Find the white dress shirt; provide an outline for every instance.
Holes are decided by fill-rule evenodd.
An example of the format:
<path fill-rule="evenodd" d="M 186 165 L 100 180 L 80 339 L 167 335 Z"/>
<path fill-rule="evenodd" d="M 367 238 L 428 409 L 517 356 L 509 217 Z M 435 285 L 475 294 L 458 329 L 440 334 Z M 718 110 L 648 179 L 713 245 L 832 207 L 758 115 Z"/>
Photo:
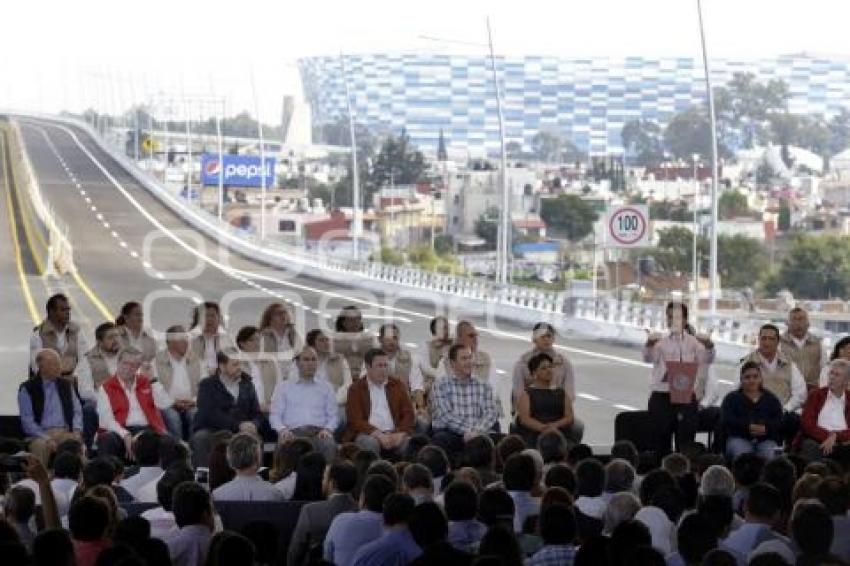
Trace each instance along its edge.
<path fill-rule="evenodd" d="M 830 432 L 838 432 L 847 430 L 847 424 L 845 416 L 845 392 L 839 398 L 830 390 L 827 394 L 825 402 L 818 416 L 817 423 L 818 426 Z"/>
<path fill-rule="evenodd" d="M 377 429 L 382 432 L 392 432 L 395 428 L 389 407 L 386 392 L 386 384 L 377 385 L 368 379 L 368 386 L 370 398 L 370 413 L 368 422 Z"/>
<path fill-rule="evenodd" d="M 794 362 L 788 359 L 791 366 L 791 394 L 787 403 L 783 406 L 783 410 L 787 412 L 792 412 L 799 411 L 805 402 L 808 392 L 806 384 L 801 372 Z M 777 354 L 770 363 L 759 353 L 760 364 L 766 371 L 776 371 L 779 357 Z"/>
<path fill-rule="evenodd" d="M 129 477 L 121 481 L 120 485 L 132 495 L 135 501 L 140 501 L 139 497 L 141 488 L 151 482 L 157 483 L 164 473 L 164 470 L 159 466 L 142 466 L 135 475 Z M 157 502 L 155 498 L 153 502 Z"/>
<path fill-rule="evenodd" d="M 257 395 L 258 400 L 262 400 L 265 399 L 265 388 L 262 373 L 260 367 L 254 361 L 248 360 L 249 373 Z"/>
<path fill-rule="evenodd" d="M 341 356 L 341 361 L 343 377 L 343 383 L 336 392 L 336 401 L 338 405 L 345 405 L 347 401 L 347 395 L 348 389 L 352 382 L 350 367 L 346 359 Z M 327 365 L 328 357 L 320 358 L 316 373 L 314 379 L 317 381 L 323 381 L 329 384 Z M 292 363 L 290 366 L 286 375 L 286 381 L 298 381 L 300 378 L 300 371 L 296 363 Z M 276 386 L 275 393 L 280 389 Z"/>
<path fill-rule="evenodd" d="M 269 416 L 271 427 L 279 432 L 285 429 L 293 429 L 306 426 L 314 426 L 334 431 L 338 424 L 338 415 L 337 400 L 332 387 L 328 382 L 316 379 L 310 380 L 300 378 L 296 380 L 287 380 L 282 382 L 277 386 L 272 398 L 272 404 Z"/>
<path fill-rule="evenodd" d="M 413 352 L 408 352 L 410 356 L 411 369 L 408 379 L 408 384 L 411 392 L 424 390 L 424 385 L 423 368 L 420 357 Z M 388 374 L 398 377 L 396 373 L 397 358 L 398 354 L 388 358 Z M 364 364 L 360 376 L 362 378 L 366 376 L 367 370 L 365 363 Z"/>
<path fill-rule="evenodd" d="M 651 375 L 651 391 L 669 393 L 669 383 L 664 380 L 667 372 L 666 361 L 696 362 L 700 364 L 711 364 L 714 360 L 715 352 L 713 348 L 709 350 L 693 336 L 684 332 L 670 332 L 650 348 L 643 346 L 643 358 L 645 362 L 653 364 Z"/>
<path fill-rule="evenodd" d="M 169 361 L 172 371 L 171 384 L 168 390 L 169 396 L 175 400 L 192 400 L 191 382 L 190 381 L 186 361 L 186 356 L 180 359 L 175 358 L 169 353 Z M 159 377 L 156 363 L 152 363 L 152 379 L 158 380 Z"/>
<path fill-rule="evenodd" d="M 97 395 L 97 409 L 100 428 L 104 429 L 109 432 L 114 432 L 123 438 L 130 432 L 115 419 L 112 407 L 108 396 L 104 389 L 100 388 Z M 129 402 L 129 408 L 125 426 L 148 426 L 149 424 L 141 408 L 135 389 L 136 383 L 135 379 L 128 387 L 120 378 L 119 383 L 127 397 Z M 173 401 L 159 382 L 152 382 L 151 385 L 153 397 L 156 408 L 163 409 L 173 406 Z"/>
<path fill-rule="evenodd" d="M 80 395 L 83 399 L 96 401 L 97 397 L 97 389 L 94 384 L 91 367 L 88 358 L 82 354 L 76 368 L 75 374 L 77 378 L 78 388 Z M 109 376 L 113 376 L 117 371 L 118 359 L 117 352 L 114 356 L 109 356 L 104 352 L 101 351 L 108 370 Z"/>

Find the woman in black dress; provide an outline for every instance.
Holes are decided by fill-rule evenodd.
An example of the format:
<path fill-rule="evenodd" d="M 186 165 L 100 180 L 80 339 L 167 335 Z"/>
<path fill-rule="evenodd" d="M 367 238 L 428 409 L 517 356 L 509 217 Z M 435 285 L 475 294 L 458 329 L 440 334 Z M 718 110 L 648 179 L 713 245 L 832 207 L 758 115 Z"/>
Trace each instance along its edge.
<path fill-rule="evenodd" d="M 574 439 L 574 432 L 572 428 L 574 421 L 572 404 L 564 389 L 560 388 L 552 388 L 552 372 L 553 360 L 547 353 L 540 353 L 529 359 L 528 366 L 532 381 L 519 398 L 517 408 L 517 431 L 526 441 L 529 447 L 536 447 L 538 436 L 542 433 L 551 430 L 558 430 L 568 439 Z"/>

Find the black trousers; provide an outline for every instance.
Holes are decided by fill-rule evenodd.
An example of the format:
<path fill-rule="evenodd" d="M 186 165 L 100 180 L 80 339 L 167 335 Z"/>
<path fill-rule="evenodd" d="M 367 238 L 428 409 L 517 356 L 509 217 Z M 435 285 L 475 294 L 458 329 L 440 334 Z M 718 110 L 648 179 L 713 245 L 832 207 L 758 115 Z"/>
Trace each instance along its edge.
<path fill-rule="evenodd" d="M 671 404 L 669 392 L 652 392 L 648 404 L 648 410 L 653 429 L 654 447 L 658 456 L 663 457 L 671 452 L 671 440 L 675 436 L 676 449 L 680 451 L 686 446 L 694 442 L 698 423 L 698 404 L 694 398 L 690 404 Z"/>

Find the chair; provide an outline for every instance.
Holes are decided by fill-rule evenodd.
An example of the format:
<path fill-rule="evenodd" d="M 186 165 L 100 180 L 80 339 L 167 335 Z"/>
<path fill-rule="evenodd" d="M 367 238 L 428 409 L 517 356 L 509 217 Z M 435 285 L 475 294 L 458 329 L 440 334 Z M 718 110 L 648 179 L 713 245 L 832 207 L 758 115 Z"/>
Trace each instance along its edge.
<path fill-rule="evenodd" d="M 25 437 L 19 416 L 15 415 L 4 415 L 0 417 L 0 438 L 23 440 Z"/>
<path fill-rule="evenodd" d="M 256 542 L 261 542 L 262 549 L 258 547 L 258 553 L 262 554 L 275 553 L 277 558 L 273 563 L 281 563 L 285 555 L 300 513 L 301 508 L 306 502 L 287 501 L 281 502 L 241 501 L 217 501 L 213 503 L 222 521 L 224 528 L 244 534 Z M 269 541 L 270 528 L 277 534 L 277 540 L 276 546 Z"/>
<path fill-rule="evenodd" d="M 654 449 L 653 427 L 649 412 L 644 410 L 637 411 L 628 411 L 618 413 L 615 418 L 615 441 L 624 440 L 628 440 L 632 442 L 640 453 Z"/>

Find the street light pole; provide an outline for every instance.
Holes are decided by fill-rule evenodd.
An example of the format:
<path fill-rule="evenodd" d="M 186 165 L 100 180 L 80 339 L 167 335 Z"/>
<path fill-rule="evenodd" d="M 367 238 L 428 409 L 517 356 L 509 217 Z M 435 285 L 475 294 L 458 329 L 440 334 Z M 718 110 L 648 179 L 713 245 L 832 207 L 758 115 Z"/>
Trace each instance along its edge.
<path fill-rule="evenodd" d="M 360 197 L 359 176 L 357 158 L 357 153 L 353 112 L 350 90 L 345 63 L 345 56 L 340 53 L 340 58 L 345 89 L 347 107 L 349 118 L 349 126 L 351 142 L 352 168 L 352 234 L 354 243 L 353 258 L 357 262 L 360 258 L 359 248 L 362 234 L 362 221 L 360 213 Z"/>
<path fill-rule="evenodd" d="M 502 209 L 501 220 L 500 253 L 496 255 L 501 257 L 501 261 L 496 263 L 500 266 L 497 279 L 501 284 L 508 284 L 510 238 L 510 196 L 507 181 L 507 161 L 503 113 L 501 95 L 496 68 L 490 20 L 486 18 L 488 41 L 495 93 L 500 137 L 501 159 Z"/>
<path fill-rule="evenodd" d="M 694 205 L 693 218 L 693 226 L 692 273 L 693 285 L 692 304 L 691 309 L 692 313 L 691 320 L 693 320 L 696 328 L 698 327 L 699 291 L 698 250 L 698 236 L 699 238 L 698 223 L 699 195 L 699 181 L 697 177 L 697 172 L 698 161 L 700 157 L 698 154 L 693 154 Z"/>
<path fill-rule="evenodd" d="M 701 0 L 697 0 L 697 7 L 707 94 L 711 137 L 712 196 L 712 226 L 710 252 L 710 312 L 712 316 L 716 316 L 717 303 L 718 240 L 718 155 L 715 111 L 708 56 L 707 52 L 701 4 Z"/>
<path fill-rule="evenodd" d="M 260 239 L 264 242 L 266 235 L 266 200 L 267 196 L 266 175 L 266 165 L 265 152 L 262 122 L 253 69 L 251 69 L 250 74 L 251 84 L 254 101 L 256 118 L 258 125 L 259 149 L 261 165 L 261 192 L 260 229 Z"/>

